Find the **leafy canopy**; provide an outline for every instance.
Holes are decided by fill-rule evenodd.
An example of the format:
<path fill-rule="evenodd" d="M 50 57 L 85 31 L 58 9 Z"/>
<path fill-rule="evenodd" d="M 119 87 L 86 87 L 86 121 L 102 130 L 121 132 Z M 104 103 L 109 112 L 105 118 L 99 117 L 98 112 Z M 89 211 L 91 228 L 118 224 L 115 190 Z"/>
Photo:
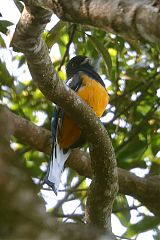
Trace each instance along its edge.
<path fill-rule="evenodd" d="M 66 77 L 64 67 L 70 56 L 77 55 L 86 55 L 93 60 L 98 71 L 106 83 L 106 86 L 110 95 L 110 103 L 102 119 L 111 137 L 116 154 L 118 166 L 125 169 L 132 170 L 139 168 L 142 174 L 151 175 L 159 174 L 160 168 L 160 113 L 159 109 L 160 97 L 160 87 L 159 46 L 129 40 L 127 41 L 120 37 L 103 31 L 82 26 L 77 26 L 59 21 L 51 30 L 44 33 L 43 37 L 49 48 L 51 57 L 53 60 L 53 65 L 58 72 L 59 77 L 64 81 Z M 53 104 L 45 99 L 30 76 L 26 75 L 26 61 L 23 55 L 14 53 L 12 56 L 12 66 L 8 66 L 8 61 L 4 56 L 7 50 L 5 39 L 10 37 L 8 27 L 13 24 L 6 20 L 0 20 L 0 46 L 1 50 L 0 67 L 0 100 L 2 104 L 7 104 L 13 112 L 45 128 L 50 129 L 50 123 L 54 108 Z M 66 194 L 61 194 L 63 200 L 50 210 L 61 220 L 83 221 L 84 211 L 88 181 L 70 169 L 64 172 L 66 177 L 63 182 L 66 190 Z M 154 239 L 158 239 L 158 229 L 157 225 L 159 221 L 142 208 L 140 203 L 134 199 L 131 205 L 126 196 L 118 195 L 114 205 L 113 212 L 119 219 L 122 225 L 126 228 L 125 237 L 133 237 L 140 233 L 150 229 L 154 229 Z M 12 137 L 12 145 L 23 161 L 35 180 L 43 178 L 46 165 L 49 157 L 37 151 L 30 146 L 23 145 L 19 140 Z M 65 204 L 71 200 L 78 203 L 72 214 L 66 215 L 65 208 Z M 136 224 L 130 224 L 132 208 L 140 218 Z M 13 76 L 11 70 L 14 65 Z"/>

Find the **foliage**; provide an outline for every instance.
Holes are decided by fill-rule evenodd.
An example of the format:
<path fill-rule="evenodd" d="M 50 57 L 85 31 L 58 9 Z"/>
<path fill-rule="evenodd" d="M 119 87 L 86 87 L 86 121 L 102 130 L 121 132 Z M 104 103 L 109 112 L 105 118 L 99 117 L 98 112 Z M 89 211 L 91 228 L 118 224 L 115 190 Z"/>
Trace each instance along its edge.
<path fill-rule="evenodd" d="M 110 103 L 102 119 L 112 139 L 113 145 L 116 152 L 118 166 L 125 169 L 132 170 L 137 168 L 141 169 L 148 175 L 155 175 L 160 169 L 160 162 L 159 158 L 160 150 L 160 113 L 159 105 L 160 103 L 159 46 L 146 44 L 129 40 L 127 41 L 118 36 L 99 30 L 81 26 L 77 26 L 74 35 L 72 44 L 69 51 L 69 55 L 86 55 L 93 59 L 99 73 L 105 81 L 110 95 Z M 24 77 L 23 81 L 19 73 L 25 72 L 26 61 L 23 55 L 15 54 L 12 57 L 13 64 L 16 68 L 13 76 L 2 55 L 7 49 L 4 39 L 8 36 L 9 30 L 6 29 L 12 24 L 6 20 L 0 20 L 0 47 L 2 52 L 0 62 L 0 99 L 1 103 L 7 104 L 13 112 L 45 128 L 50 129 L 50 121 L 53 113 L 54 107 L 52 103 L 47 101 L 31 78 Z M 87 181 L 69 168 L 66 172 L 65 187 L 66 191 L 62 198 L 51 211 L 61 220 L 70 221 L 83 221 L 84 211 L 84 205 L 86 198 Z M 113 210 L 114 214 L 118 217 L 122 225 L 126 227 L 125 237 L 131 237 L 149 229 L 154 229 L 154 238 L 158 240 L 158 225 L 159 221 L 148 213 L 147 210 L 143 211 L 139 208 L 139 203 L 134 200 L 132 205 L 128 202 L 128 198 L 119 195 L 116 200 Z M 46 30 L 43 36 L 50 50 L 51 56 L 54 59 L 53 64 L 59 76 L 63 81 L 65 78 L 64 66 L 58 71 L 58 70 L 66 50 L 66 46 L 71 36 L 73 27 L 71 24 L 60 22 L 49 31 Z M 12 144 L 24 163 L 35 179 L 42 179 L 48 156 L 20 143 L 18 139 L 12 138 Z M 77 209 L 73 209 L 73 213 L 67 214 L 64 209 L 68 202 L 76 200 L 77 205 Z M 141 218 L 136 224 L 132 224 L 131 219 L 132 207 Z M 59 51 L 60 57 L 54 54 L 55 45 Z M 66 56 L 64 65 L 70 56 Z"/>

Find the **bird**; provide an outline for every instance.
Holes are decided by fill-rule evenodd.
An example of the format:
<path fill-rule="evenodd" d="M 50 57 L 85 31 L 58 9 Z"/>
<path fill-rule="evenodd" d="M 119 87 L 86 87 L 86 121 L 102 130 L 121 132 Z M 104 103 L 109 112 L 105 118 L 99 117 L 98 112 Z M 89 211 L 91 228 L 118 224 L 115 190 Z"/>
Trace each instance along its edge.
<path fill-rule="evenodd" d="M 83 146 L 87 142 L 80 128 L 74 120 L 60 107 L 56 105 L 51 123 L 52 143 L 51 157 L 47 168 L 47 172 L 44 181 L 44 183 L 48 184 L 53 190 L 56 195 L 57 195 L 62 173 L 64 169 L 65 162 L 71 153 L 72 149 Z M 66 66 L 66 71 L 67 79 L 65 83 L 68 87 L 75 91 L 78 96 L 90 106 L 95 113 L 98 118 L 102 116 L 108 104 L 109 100 L 109 96 L 105 86 L 104 82 L 91 63 L 91 59 L 86 56 L 78 55 L 70 59 Z"/>

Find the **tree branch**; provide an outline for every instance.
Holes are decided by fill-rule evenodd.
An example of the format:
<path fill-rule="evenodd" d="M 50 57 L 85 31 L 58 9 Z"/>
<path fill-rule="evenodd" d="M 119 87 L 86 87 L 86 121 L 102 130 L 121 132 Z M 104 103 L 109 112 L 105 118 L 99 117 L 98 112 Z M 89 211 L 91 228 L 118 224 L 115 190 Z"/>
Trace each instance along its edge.
<path fill-rule="evenodd" d="M 45 239 L 50 239 L 54 240 L 59 239 L 70 239 L 71 235 L 73 240 L 81 240 L 83 235 L 83 240 L 99 240 L 103 238 L 109 240 L 114 239 L 109 236 L 104 234 L 99 229 L 87 226 L 87 227 L 77 224 L 68 224 L 58 223 L 53 217 L 46 213 L 45 209 L 44 204 L 38 195 L 39 189 L 34 184 L 28 174 L 27 170 L 22 165 L 20 160 L 18 161 L 18 157 L 14 151 L 10 147 L 10 135 L 14 129 L 14 123 L 12 123 L 12 119 L 8 114 L 8 110 L 1 106 L 0 107 L 0 177 L 0 227 L 0 235 L 1 239 L 14 240 L 22 239 L 25 240 L 32 239 L 36 240 Z"/>
<path fill-rule="evenodd" d="M 21 164 L 21 161 L 17 161 L 18 157 L 10 147 L 10 143 L 9 142 L 13 127 L 12 119 L 8 115 L 8 110 L 0 106 L 0 177 L 0 196 L 1 194 L 0 203 L 0 236 L 4 239 L 37 239 L 38 235 L 40 239 L 41 234 L 48 229 L 48 240 L 51 235 L 49 232 L 53 227 L 52 223 L 46 213 L 44 205 L 38 196 L 39 189 L 33 183 L 31 179 L 24 168 Z M 38 230 L 41 229 L 41 231 Z"/>
<path fill-rule="evenodd" d="M 160 202 L 156 199 L 160 199 L 160 176 L 155 176 L 151 177 L 141 178 L 132 173 L 131 173 L 126 170 L 118 168 L 119 193 L 129 195 L 137 199 L 144 205 L 152 212 L 157 216 L 160 216 Z M 27 144 L 34 148 L 47 154 L 50 154 L 51 149 L 51 145 L 50 141 L 51 137 L 50 131 L 43 128 L 38 127 L 34 124 L 23 118 L 13 113 L 8 109 L 6 107 L 6 113 L 12 124 L 13 135 L 21 141 L 22 143 Z M 81 175 L 85 176 L 89 178 L 92 178 L 91 160 L 89 154 L 85 152 L 78 149 L 73 150 L 71 155 L 67 161 L 67 165 L 76 171 Z"/>
<path fill-rule="evenodd" d="M 100 28 L 109 32 L 113 32 L 127 39 L 143 40 L 156 43 L 160 41 L 160 24 L 159 26 L 160 18 L 160 4 L 153 4 L 153 1 L 143 0 L 128 0 L 130 1 L 122 0 L 84 0 L 86 1 L 78 0 L 69 0 L 71 1 L 63 0 L 53 0 L 44 1 L 46 0 L 33 1 L 27 0 L 24 2 L 28 3 L 32 2 L 35 5 L 40 6 L 53 11 L 59 18 L 65 21 L 87 25 L 95 27 Z"/>
<path fill-rule="evenodd" d="M 107 132 L 103 125 L 101 125 L 99 120 L 89 106 L 82 101 L 71 89 L 67 88 L 63 82 L 59 80 L 50 60 L 47 47 L 41 38 L 41 34 L 45 27 L 46 23 L 50 20 L 51 12 L 33 5 L 42 2 L 40 1 L 24 1 L 29 4 L 24 9 L 20 20 L 16 28 L 15 34 L 14 34 L 11 45 L 13 46 L 14 50 L 24 52 L 32 77 L 37 83 L 39 88 L 46 97 L 60 106 L 77 122 L 84 133 L 88 141 L 92 146 L 90 153 L 92 160 L 92 168 L 93 170 L 91 188 L 88 198 L 87 211 L 87 219 L 89 223 L 95 224 L 100 227 L 105 228 L 109 232 L 111 231 L 110 218 L 112 209 L 112 205 L 116 195 L 118 187 L 117 182 L 117 173 L 115 156 L 114 151 Z M 48 3 L 51 1 L 45 1 Z"/>

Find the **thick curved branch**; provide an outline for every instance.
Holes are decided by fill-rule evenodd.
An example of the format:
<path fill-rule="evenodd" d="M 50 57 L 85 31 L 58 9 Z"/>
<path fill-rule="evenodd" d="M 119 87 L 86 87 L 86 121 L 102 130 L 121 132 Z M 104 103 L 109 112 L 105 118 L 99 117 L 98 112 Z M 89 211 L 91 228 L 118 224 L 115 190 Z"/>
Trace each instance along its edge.
<path fill-rule="evenodd" d="M 120 193 L 132 196 L 136 198 L 152 212 L 157 216 L 160 216 L 160 201 L 157 199 L 160 199 L 160 176 L 149 177 L 143 178 L 138 177 L 134 174 L 129 172 L 126 170 L 118 168 L 118 172 L 119 190 Z M 29 145 L 37 150 L 41 151 L 47 154 L 50 154 L 50 146 L 51 148 L 50 140 L 51 136 L 50 131 L 43 128 L 38 127 L 34 124 L 23 118 L 11 112 L 10 110 L 6 109 L 7 116 L 11 120 L 12 124 L 13 135 L 18 138 L 21 142 Z M 81 175 L 85 176 L 92 179 L 92 174 L 91 163 L 89 154 L 85 152 L 78 149 L 75 149 L 72 153 L 67 162 L 67 165 L 76 171 Z"/>
<path fill-rule="evenodd" d="M 43 0 L 39 1 L 29 0 L 24 2 L 31 2 L 38 6 L 44 7 L 51 10 L 62 20 L 81 24 L 88 25 L 95 27 L 100 28 L 109 32 L 113 32 L 117 34 L 122 36 L 127 39 L 144 40 L 150 42 L 160 42 L 160 24 L 159 26 L 160 18 L 160 5 L 158 1 L 138 0 L 80 0 L 49 0 L 47 1 Z"/>
<path fill-rule="evenodd" d="M 0 105 L 0 177 L 0 227 L 0 233 L 1 239 L 13 240 L 14 239 L 21 239 L 25 240 L 32 239 L 38 240 L 43 239 L 70 239 L 71 235 L 73 240 L 83 239 L 86 240 L 99 240 L 103 238 L 109 240 L 114 239 L 109 236 L 105 235 L 99 229 L 91 227 L 87 227 L 77 224 L 67 224 L 59 223 L 50 215 L 46 212 L 43 201 L 38 195 L 39 189 L 32 181 L 28 174 L 28 170 L 23 167 L 22 163 L 14 151 L 10 147 L 10 136 L 17 126 L 12 121 L 13 119 L 8 110 L 4 108 Z M 33 127 L 34 133 L 38 130 Z M 23 123 L 18 120 L 17 121 L 23 125 Z"/>
<path fill-rule="evenodd" d="M 115 156 L 114 151 L 107 132 L 105 128 L 101 125 L 94 112 L 90 109 L 88 105 L 81 101 L 81 99 L 61 81 L 60 82 L 54 70 L 49 56 L 47 47 L 41 38 L 41 34 L 45 27 L 46 23 L 50 20 L 51 14 L 50 12 L 39 7 L 31 6 L 32 3 L 41 2 L 39 1 L 25 1 L 29 5 L 25 7 L 20 20 L 16 28 L 15 34 L 14 34 L 11 45 L 13 46 L 14 50 L 24 52 L 32 77 L 37 83 L 39 88 L 46 97 L 60 106 L 77 122 L 84 133 L 88 141 L 92 146 L 90 153 L 92 161 L 92 165 L 93 173 L 92 177 L 91 190 L 88 196 L 87 213 L 87 218 L 88 222 L 107 229 L 107 231 L 111 231 L 110 218 L 112 209 L 112 205 L 116 195 L 118 187 L 117 180 L 117 173 Z"/>

